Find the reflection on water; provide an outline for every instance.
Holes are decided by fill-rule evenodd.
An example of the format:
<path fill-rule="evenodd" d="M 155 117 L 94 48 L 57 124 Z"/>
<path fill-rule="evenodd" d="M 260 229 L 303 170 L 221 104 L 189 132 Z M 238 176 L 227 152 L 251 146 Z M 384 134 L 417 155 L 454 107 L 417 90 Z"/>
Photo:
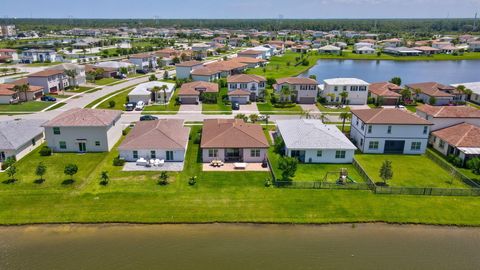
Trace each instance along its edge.
<path fill-rule="evenodd" d="M 419 226 L 409 225 L 405 226 L 376 224 L 312 226 L 298 225 L 235 225 L 213 224 L 211 225 L 77 225 L 5 227 L 0 228 L 0 269 L 478 269 L 480 262 L 480 229 Z"/>

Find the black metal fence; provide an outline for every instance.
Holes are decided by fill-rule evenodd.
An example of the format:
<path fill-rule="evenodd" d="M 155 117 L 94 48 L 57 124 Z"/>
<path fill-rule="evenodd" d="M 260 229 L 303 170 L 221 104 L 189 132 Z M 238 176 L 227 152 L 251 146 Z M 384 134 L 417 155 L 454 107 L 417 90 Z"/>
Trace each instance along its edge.
<path fill-rule="evenodd" d="M 330 182 L 316 181 L 274 181 L 275 186 L 281 188 L 305 189 L 334 189 L 357 190 L 370 190 L 370 186 L 365 183 L 357 183 L 339 184 Z"/>

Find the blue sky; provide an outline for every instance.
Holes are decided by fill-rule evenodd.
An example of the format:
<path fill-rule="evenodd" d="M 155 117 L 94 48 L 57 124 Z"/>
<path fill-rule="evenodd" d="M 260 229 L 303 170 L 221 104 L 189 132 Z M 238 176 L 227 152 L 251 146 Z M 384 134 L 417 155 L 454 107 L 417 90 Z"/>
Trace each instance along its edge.
<path fill-rule="evenodd" d="M 110 0 L 79 0 L 75 1 L 57 0 L 1 0 L 2 6 L 8 8 L 0 10 L 0 17 L 65 18 L 71 16 L 75 18 L 153 18 L 157 16 L 161 18 L 277 18 L 280 14 L 287 18 L 442 18 L 473 17 L 476 10 L 480 13 L 480 0 L 229 0 Z"/>

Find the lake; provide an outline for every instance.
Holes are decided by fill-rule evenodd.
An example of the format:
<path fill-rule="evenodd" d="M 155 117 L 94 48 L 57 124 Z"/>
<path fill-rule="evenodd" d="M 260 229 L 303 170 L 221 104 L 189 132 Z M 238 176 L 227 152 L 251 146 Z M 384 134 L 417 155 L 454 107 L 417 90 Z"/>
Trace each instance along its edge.
<path fill-rule="evenodd" d="M 446 84 L 469 82 L 480 81 L 480 60 L 446 61 L 407 61 L 367 60 L 322 60 L 318 61 L 316 65 L 306 72 L 299 76 L 306 77 L 313 74 L 317 76 L 317 80 L 320 82 L 327 78 L 348 77 L 353 77 L 362 79 L 368 82 L 373 82 L 388 81 L 393 77 L 397 76 L 402 78 L 402 83 L 409 83 L 434 81 Z"/>
<path fill-rule="evenodd" d="M 234 224 L 182 225 L 115 225 L 51 225 L 8 227 L 0 227 L 0 269 L 216 269 L 430 269 L 478 269 L 480 262 L 480 228 L 464 228 L 409 225 L 365 224 L 321 225 L 272 225 Z"/>

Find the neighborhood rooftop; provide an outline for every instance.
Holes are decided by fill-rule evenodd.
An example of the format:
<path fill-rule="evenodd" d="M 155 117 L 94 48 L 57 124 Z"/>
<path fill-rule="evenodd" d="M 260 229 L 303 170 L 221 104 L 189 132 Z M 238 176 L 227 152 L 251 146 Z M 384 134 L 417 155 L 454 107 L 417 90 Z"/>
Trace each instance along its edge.
<path fill-rule="evenodd" d="M 352 110 L 352 114 L 356 115 L 362 121 L 367 124 L 387 124 L 424 125 L 433 125 L 428 121 L 423 119 L 411 113 L 401 109 L 394 109 L 376 108 L 374 109 L 366 109 Z"/>
<path fill-rule="evenodd" d="M 0 149 L 5 150 L 13 150 L 17 149 L 26 143 L 31 141 L 33 137 L 43 133 L 42 123 L 45 123 L 45 120 L 31 120 L 23 119 L 21 120 L 16 120 L 0 121 Z"/>
<path fill-rule="evenodd" d="M 441 139 L 446 142 L 450 145 L 457 147 L 472 148 L 477 148 L 477 153 L 480 154 L 480 127 L 467 123 L 462 123 L 453 126 L 442 129 L 432 132 L 432 136 L 433 135 Z"/>
<path fill-rule="evenodd" d="M 117 110 L 105 110 L 97 109 L 79 108 L 75 108 L 64 112 L 54 118 L 43 125 L 45 127 L 64 127 L 87 126 L 108 126 L 115 122 L 121 115 L 121 111 Z"/>
<path fill-rule="evenodd" d="M 204 125 L 202 130 L 201 147 L 204 148 L 268 148 L 269 144 L 260 125 L 246 123 L 240 119 L 208 119 L 204 121 Z"/>
<path fill-rule="evenodd" d="M 325 79 L 324 82 L 331 85 L 367 85 L 369 84 L 365 81 L 357 78 L 334 78 L 330 79 Z"/>
<path fill-rule="evenodd" d="M 417 111 L 423 112 L 436 118 L 480 118 L 480 110 L 474 108 L 469 106 L 433 106 L 426 104 L 417 107 Z"/>

